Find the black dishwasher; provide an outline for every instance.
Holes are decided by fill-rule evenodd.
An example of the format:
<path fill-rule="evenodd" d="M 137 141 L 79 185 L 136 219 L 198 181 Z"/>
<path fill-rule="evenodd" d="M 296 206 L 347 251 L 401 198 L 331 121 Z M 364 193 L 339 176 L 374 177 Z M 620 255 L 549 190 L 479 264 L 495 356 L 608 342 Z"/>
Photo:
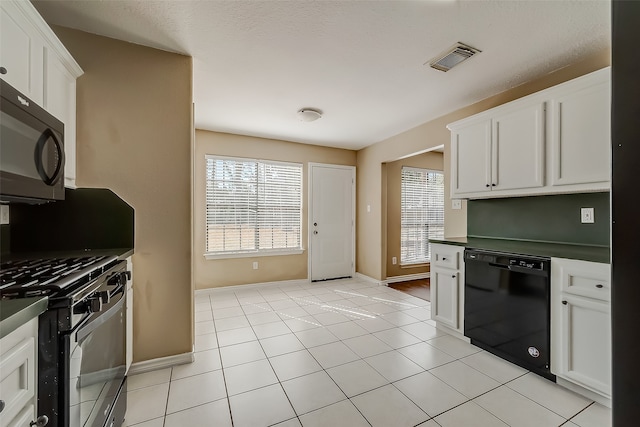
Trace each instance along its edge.
<path fill-rule="evenodd" d="M 546 258 L 473 249 L 466 249 L 465 254 L 465 276 L 464 327 L 465 335 L 471 339 L 471 343 L 513 363 L 554 381 L 555 377 L 550 371 L 550 259 Z"/>

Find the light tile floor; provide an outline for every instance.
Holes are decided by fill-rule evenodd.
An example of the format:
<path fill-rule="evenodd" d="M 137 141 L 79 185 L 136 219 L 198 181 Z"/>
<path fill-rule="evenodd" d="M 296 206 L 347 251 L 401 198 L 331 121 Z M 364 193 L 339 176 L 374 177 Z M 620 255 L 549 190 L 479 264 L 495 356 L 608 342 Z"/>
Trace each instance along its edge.
<path fill-rule="evenodd" d="M 611 425 L 609 409 L 436 329 L 430 318 L 430 303 L 390 288 L 349 279 L 328 282 L 220 290 L 208 295 L 196 295 L 196 324 L 195 361 L 189 364 L 131 376 L 128 383 L 128 408 L 126 426 L 146 427 L 229 426 L 241 427 L 280 426 L 372 426 L 391 427 L 414 426 L 434 427 L 533 426 L 605 427 Z"/>

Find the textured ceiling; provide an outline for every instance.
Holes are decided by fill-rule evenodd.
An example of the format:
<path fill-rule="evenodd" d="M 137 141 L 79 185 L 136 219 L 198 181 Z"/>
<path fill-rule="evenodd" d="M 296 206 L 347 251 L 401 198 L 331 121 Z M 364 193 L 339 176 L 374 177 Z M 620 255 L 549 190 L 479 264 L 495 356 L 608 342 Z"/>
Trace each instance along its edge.
<path fill-rule="evenodd" d="M 610 45 L 610 2 L 605 0 L 507 1 L 269 1 L 72 1 L 47 0 L 32 2 L 48 22 L 114 38 L 193 56 L 196 128 L 354 149 L 365 147 L 452 111 L 533 79 L 579 60 Z M 422 65 L 459 41 L 483 51 L 446 74 Z M 302 107 L 318 108 L 325 113 L 321 119 L 311 123 L 299 121 L 295 112 Z"/>

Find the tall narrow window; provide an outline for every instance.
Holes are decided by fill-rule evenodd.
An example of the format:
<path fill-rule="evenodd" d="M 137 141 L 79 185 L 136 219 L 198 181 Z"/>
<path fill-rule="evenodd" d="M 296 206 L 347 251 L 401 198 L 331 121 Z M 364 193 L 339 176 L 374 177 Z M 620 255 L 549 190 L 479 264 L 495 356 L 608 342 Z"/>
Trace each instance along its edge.
<path fill-rule="evenodd" d="M 401 179 L 401 264 L 416 264 L 430 261 L 429 244 L 429 238 L 442 238 L 444 234 L 444 177 L 442 172 L 432 171 L 426 169 L 403 167 Z"/>
<path fill-rule="evenodd" d="M 206 254 L 213 257 L 247 253 L 282 252 L 301 250 L 302 210 L 302 165 L 300 164 L 206 156 Z"/>

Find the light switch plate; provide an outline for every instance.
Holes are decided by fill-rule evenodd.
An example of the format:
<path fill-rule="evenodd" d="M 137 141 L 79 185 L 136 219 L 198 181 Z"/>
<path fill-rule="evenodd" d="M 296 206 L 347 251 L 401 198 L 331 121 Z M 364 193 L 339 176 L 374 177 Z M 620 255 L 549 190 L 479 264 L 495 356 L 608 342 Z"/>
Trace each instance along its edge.
<path fill-rule="evenodd" d="M 451 200 L 452 204 L 452 208 L 453 210 L 457 210 L 461 209 L 462 203 L 463 202 L 459 199 L 453 199 Z"/>
<path fill-rule="evenodd" d="M 9 205 L 0 205 L 0 224 L 4 225 L 10 223 Z"/>
<path fill-rule="evenodd" d="M 594 223 L 594 208 L 581 208 L 581 223 Z"/>

